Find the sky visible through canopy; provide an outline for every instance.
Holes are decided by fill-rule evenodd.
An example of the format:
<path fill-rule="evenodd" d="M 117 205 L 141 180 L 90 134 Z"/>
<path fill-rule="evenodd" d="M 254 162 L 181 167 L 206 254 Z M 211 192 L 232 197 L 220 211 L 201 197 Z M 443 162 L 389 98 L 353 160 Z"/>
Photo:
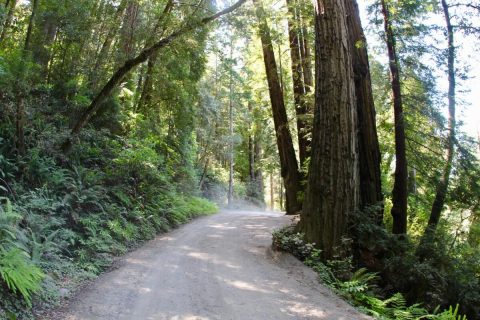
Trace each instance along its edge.
<path fill-rule="evenodd" d="M 476 137 L 480 135 L 480 60 L 478 57 L 478 53 L 474 46 L 479 44 L 477 43 L 473 44 L 470 38 L 464 38 L 460 32 L 456 32 L 455 37 L 456 45 L 460 47 L 457 51 L 458 57 L 465 64 L 469 79 L 462 81 L 457 81 L 457 120 L 463 122 L 464 126 L 460 130 L 467 132 L 470 136 Z M 437 82 L 442 93 L 448 92 L 448 80 L 445 67 L 443 70 L 438 70 L 437 75 Z M 362 20 L 364 26 L 368 26 L 367 7 L 372 1 L 366 1 L 358 0 Z M 378 46 L 378 38 L 367 31 L 367 40 L 370 45 Z M 442 27 L 444 24 L 443 16 L 438 15 L 433 21 Z M 443 113 L 447 118 L 448 108 L 448 102 L 445 94 Z M 375 57 L 378 59 L 387 59 L 386 52 L 384 57 Z M 446 42 L 442 45 L 446 46 Z M 457 62 L 457 68 L 459 67 Z"/>

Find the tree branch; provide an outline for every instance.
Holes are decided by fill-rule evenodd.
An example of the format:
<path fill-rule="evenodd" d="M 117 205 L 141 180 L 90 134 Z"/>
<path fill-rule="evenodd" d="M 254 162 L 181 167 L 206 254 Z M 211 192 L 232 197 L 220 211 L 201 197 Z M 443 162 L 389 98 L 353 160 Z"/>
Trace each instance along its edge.
<path fill-rule="evenodd" d="M 221 17 L 232 12 L 241 6 L 247 0 L 240 0 L 231 6 L 212 15 L 195 22 L 187 24 L 174 32 L 145 49 L 135 57 L 126 61 L 123 66 L 116 71 L 92 101 L 88 108 L 83 112 L 73 127 L 70 136 L 62 145 L 62 149 L 64 153 L 68 153 L 71 149 L 74 139 L 97 111 L 100 107 L 102 102 L 109 96 L 125 76 L 127 74 L 134 68 L 145 61 L 151 56 L 162 48 L 166 46 L 179 37 Z"/>

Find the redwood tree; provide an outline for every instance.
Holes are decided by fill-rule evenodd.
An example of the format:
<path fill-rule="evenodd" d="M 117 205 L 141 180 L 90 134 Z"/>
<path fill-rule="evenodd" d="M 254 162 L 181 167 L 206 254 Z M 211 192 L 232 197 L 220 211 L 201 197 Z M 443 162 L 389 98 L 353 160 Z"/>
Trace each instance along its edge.
<path fill-rule="evenodd" d="M 381 1 L 383 15 L 384 19 L 385 37 L 388 51 L 391 80 L 392 96 L 394 113 L 395 133 L 395 151 L 396 161 L 394 179 L 395 177 L 394 186 L 392 192 L 392 199 L 393 205 L 391 211 L 393 219 L 393 227 L 392 232 L 396 234 L 405 234 L 407 231 L 407 204 L 408 196 L 407 185 L 408 173 L 407 169 L 405 123 L 402 98 L 398 57 L 396 49 L 396 40 L 391 20 L 390 11 L 387 0 Z"/>
<path fill-rule="evenodd" d="M 456 125 L 456 88 L 455 65 L 455 57 L 454 28 L 451 22 L 449 7 L 446 0 L 441 0 L 445 21 L 448 46 L 447 53 L 448 77 L 449 86 L 448 93 L 448 110 L 449 110 L 447 143 L 446 154 L 446 163 L 439 182 L 436 189 L 436 193 L 434 201 L 432 205 L 431 211 L 427 227 L 424 234 L 428 237 L 428 233 L 433 233 L 437 227 L 444 205 L 447 193 L 455 150 L 455 143 L 456 135 L 455 131 Z"/>
<path fill-rule="evenodd" d="M 372 206 L 377 206 L 379 209 L 367 211 L 374 213 L 372 217 L 375 222 L 379 224 L 383 223 L 383 196 L 381 186 L 381 173 L 380 168 L 381 158 L 376 125 L 376 117 L 374 101 L 373 97 L 369 63 L 365 37 L 360 18 L 358 6 L 355 0 L 347 0 L 347 20 L 350 38 L 350 45 L 352 49 L 352 60 L 354 75 L 358 124 L 358 140 L 359 162 L 360 186 L 360 208 L 365 209 Z"/>
<path fill-rule="evenodd" d="M 288 13 L 288 27 L 290 50 L 294 101 L 297 120 L 298 148 L 301 167 L 309 155 L 308 152 L 309 144 L 307 128 L 307 115 L 311 109 L 306 96 L 308 92 L 306 87 L 302 59 L 302 48 L 305 42 L 304 36 L 301 29 L 302 25 L 299 11 L 297 7 L 298 5 L 295 0 L 287 0 Z"/>
<path fill-rule="evenodd" d="M 348 29 L 346 0 L 315 0 L 315 21 L 316 49 L 315 62 L 316 72 L 315 103 L 311 160 L 306 197 L 301 217 L 300 228 L 305 234 L 307 241 L 316 243 L 322 250 L 323 257 L 328 260 L 335 255 L 335 248 L 341 244 L 342 237 L 348 235 L 349 214 L 358 209 L 360 188 L 358 160 L 357 113 L 356 104 L 352 46 L 348 45 L 350 40 Z"/>
<path fill-rule="evenodd" d="M 273 116 L 279 154 L 280 159 L 281 173 L 285 185 L 287 203 L 286 210 L 287 214 L 297 214 L 301 209 L 301 204 L 298 198 L 298 194 L 301 189 L 301 179 L 292 139 L 289 127 L 282 87 L 280 81 L 269 27 L 267 23 L 264 8 L 258 0 L 253 0 L 259 25 L 259 31 L 262 44 L 264 60 Z"/>

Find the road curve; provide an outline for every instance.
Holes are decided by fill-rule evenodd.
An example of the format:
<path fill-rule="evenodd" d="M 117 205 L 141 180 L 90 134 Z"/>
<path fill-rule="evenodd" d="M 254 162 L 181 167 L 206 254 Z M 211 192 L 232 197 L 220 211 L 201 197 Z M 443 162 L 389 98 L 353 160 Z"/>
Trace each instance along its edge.
<path fill-rule="evenodd" d="M 339 320 L 368 319 L 317 282 L 315 274 L 291 255 L 271 251 L 271 231 L 288 223 L 290 218 L 272 213 L 258 212 L 224 211 L 219 214 L 198 219 L 170 233 L 162 235 L 121 259 L 118 268 L 101 276 L 89 286 L 71 298 L 71 302 L 56 314 L 55 319 L 82 320 L 232 320 L 331 319 Z"/>

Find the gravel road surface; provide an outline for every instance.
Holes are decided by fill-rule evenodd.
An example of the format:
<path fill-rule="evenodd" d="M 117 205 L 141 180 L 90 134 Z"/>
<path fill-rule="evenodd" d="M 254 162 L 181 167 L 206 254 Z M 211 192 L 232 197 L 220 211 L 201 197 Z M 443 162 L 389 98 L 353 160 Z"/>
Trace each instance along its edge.
<path fill-rule="evenodd" d="M 370 318 L 360 313 L 318 283 L 316 274 L 290 255 L 271 251 L 271 234 L 273 230 L 289 223 L 290 218 L 274 213 L 238 211 L 224 211 L 219 214 L 198 219 L 170 233 L 162 235 L 121 259 L 115 269 L 103 275 L 71 298 L 69 303 L 49 319 L 88 320 L 215 320 L 234 320 L 332 319 L 341 320 Z"/>

